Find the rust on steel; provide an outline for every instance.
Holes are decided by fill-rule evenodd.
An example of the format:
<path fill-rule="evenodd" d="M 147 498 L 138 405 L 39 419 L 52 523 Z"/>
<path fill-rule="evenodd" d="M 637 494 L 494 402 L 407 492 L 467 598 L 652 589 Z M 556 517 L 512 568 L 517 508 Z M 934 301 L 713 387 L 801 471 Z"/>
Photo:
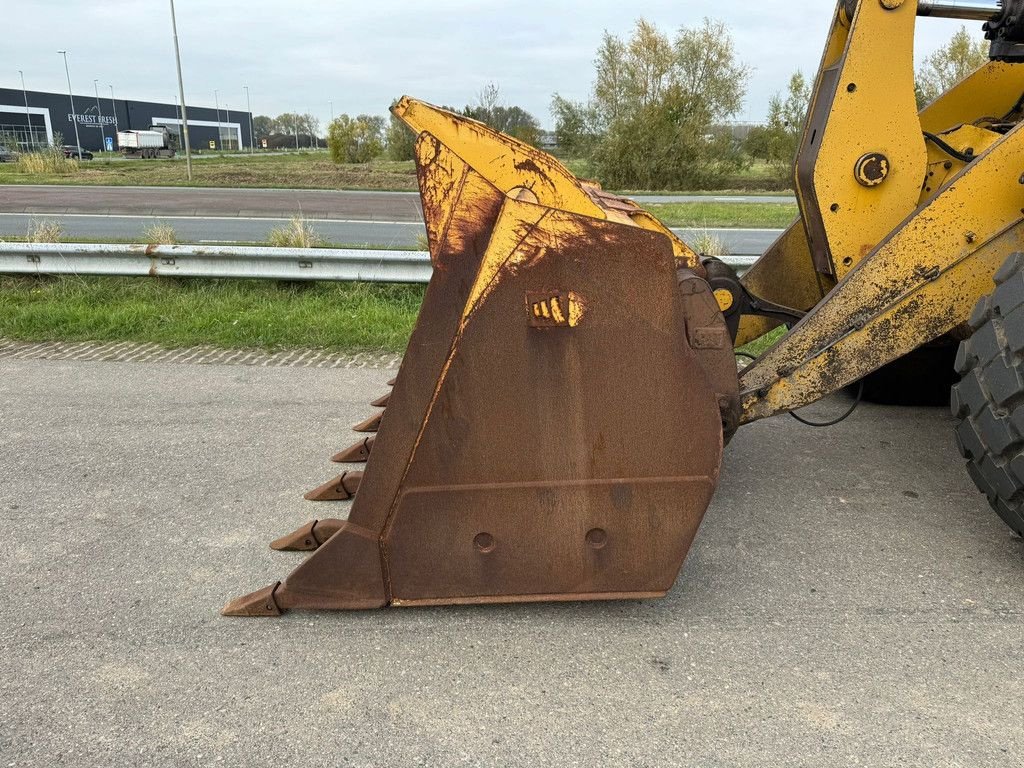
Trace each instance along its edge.
<path fill-rule="evenodd" d="M 302 526 L 291 533 L 274 540 L 271 544 L 271 549 L 278 551 L 314 551 L 327 541 L 344 525 L 344 521 L 335 519 L 325 519 L 323 520 L 314 520 Z"/>
<path fill-rule="evenodd" d="M 352 431 L 363 433 L 374 433 L 378 431 L 383 417 L 383 413 L 379 413 L 354 426 Z"/>
<path fill-rule="evenodd" d="M 363 478 L 364 472 L 346 472 L 307 493 L 304 498 L 311 501 L 348 501 L 355 497 Z"/>
<path fill-rule="evenodd" d="M 332 461 L 336 463 L 364 463 L 368 461 L 371 453 L 374 442 L 374 436 L 364 438 L 352 446 L 336 454 L 332 457 Z"/>
<path fill-rule="evenodd" d="M 712 294 L 680 288 L 680 263 L 699 281 L 702 269 L 694 260 L 680 259 L 676 243 L 656 227 L 639 223 L 614 208 L 611 196 L 541 188 L 567 184 L 563 177 L 547 175 L 534 150 L 500 136 L 503 168 L 521 167 L 536 193 L 524 194 L 527 184 L 498 184 L 421 124 L 435 115 L 416 103 L 417 168 L 434 271 L 422 308 L 347 520 L 283 581 L 229 603 L 225 615 L 272 615 L 288 609 L 362 609 L 403 606 L 660 597 L 673 586 L 717 483 L 723 447 L 723 414 L 735 410 L 736 362 L 717 345 L 725 322 L 707 313 Z M 477 124 L 451 115 L 450 119 L 473 132 L 473 142 L 497 139 Z M 474 146 L 473 162 L 483 162 L 487 147 Z M 552 206 L 553 199 L 582 212 Z"/>

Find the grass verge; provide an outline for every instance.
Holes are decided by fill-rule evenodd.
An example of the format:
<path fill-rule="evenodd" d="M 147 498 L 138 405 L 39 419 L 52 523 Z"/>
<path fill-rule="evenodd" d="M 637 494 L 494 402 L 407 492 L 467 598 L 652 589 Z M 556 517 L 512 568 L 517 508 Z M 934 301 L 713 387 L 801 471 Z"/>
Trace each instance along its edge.
<path fill-rule="evenodd" d="M 326 153 L 299 152 L 279 155 L 227 155 L 211 157 L 197 157 L 193 165 L 193 178 L 191 182 L 186 178 L 186 168 L 183 156 L 170 160 L 148 160 L 96 159 L 79 163 L 73 176 L 39 167 L 38 172 L 29 172 L 15 164 L 0 164 L 0 184 L 62 184 L 116 186 L 185 186 L 242 188 L 343 189 L 356 189 L 390 191 L 413 191 L 418 186 L 413 162 L 377 161 L 363 165 L 335 165 Z"/>
<path fill-rule="evenodd" d="M 115 278 L 69 278 L 0 277 L 0 337 L 29 341 L 128 341 L 157 343 L 169 347 L 209 345 L 225 348 L 320 348 L 347 352 L 368 351 L 403 352 L 423 300 L 423 286 L 309 283 L 282 283 L 255 281 Z"/>
<path fill-rule="evenodd" d="M 693 203 L 649 204 L 643 206 L 666 224 L 673 227 L 698 228 L 759 228 L 780 229 L 788 227 L 799 214 L 796 204 L 770 203 L 746 203 L 698 202 Z"/>

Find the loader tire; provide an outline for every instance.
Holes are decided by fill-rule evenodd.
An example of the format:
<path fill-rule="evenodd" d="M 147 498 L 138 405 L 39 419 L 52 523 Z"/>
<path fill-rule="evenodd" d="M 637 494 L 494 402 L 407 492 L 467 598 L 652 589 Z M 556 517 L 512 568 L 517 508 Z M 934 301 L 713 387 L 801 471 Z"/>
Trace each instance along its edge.
<path fill-rule="evenodd" d="M 962 380 L 952 388 L 951 407 L 956 421 L 956 444 L 967 463 L 968 473 L 1002 519 L 1019 535 L 1024 536 L 1024 253 L 1013 254 L 995 276 L 996 290 L 977 304 L 969 321 L 972 336 L 960 345 L 955 367 Z"/>

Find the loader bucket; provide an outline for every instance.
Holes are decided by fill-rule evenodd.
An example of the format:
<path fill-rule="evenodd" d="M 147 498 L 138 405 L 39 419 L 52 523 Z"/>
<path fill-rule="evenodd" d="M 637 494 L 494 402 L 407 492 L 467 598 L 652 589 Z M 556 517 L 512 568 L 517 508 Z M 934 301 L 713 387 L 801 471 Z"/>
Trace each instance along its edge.
<path fill-rule="evenodd" d="M 224 615 L 276 615 L 287 609 L 361 609 L 401 606 L 661 597 L 672 587 L 716 486 L 723 445 L 723 420 L 738 413 L 735 362 L 728 333 L 694 253 L 636 206 L 577 180 L 549 156 L 472 121 L 406 98 L 394 109 L 416 132 L 419 183 L 434 270 L 414 332 L 384 411 L 359 427 L 377 429 L 334 459 L 366 463 L 357 484 L 345 476 L 319 489 L 341 497 L 358 486 L 347 520 L 317 520 L 274 542 L 275 548 L 314 552 L 285 579 L 229 603 Z"/>

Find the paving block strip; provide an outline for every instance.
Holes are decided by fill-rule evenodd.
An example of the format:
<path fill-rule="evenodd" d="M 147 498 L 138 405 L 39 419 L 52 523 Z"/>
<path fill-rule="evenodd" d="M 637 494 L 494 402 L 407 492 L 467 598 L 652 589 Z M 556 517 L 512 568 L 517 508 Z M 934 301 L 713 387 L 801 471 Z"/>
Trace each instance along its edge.
<path fill-rule="evenodd" d="M 393 353 L 376 352 L 366 353 L 341 353 L 327 350 L 309 349 L 291 349 L 276 351 L 253 349 L 225 349 L 207 346 L 180 348 L 169 348 L 153 343 L 117 342 L 26 342 L 0 338 L 0 359 L 45 360 L 64 360 L 117 362 L 174 363 L 200 365 L 231 365 L 273 367 L 397 369 L 402 357 Z"/>

